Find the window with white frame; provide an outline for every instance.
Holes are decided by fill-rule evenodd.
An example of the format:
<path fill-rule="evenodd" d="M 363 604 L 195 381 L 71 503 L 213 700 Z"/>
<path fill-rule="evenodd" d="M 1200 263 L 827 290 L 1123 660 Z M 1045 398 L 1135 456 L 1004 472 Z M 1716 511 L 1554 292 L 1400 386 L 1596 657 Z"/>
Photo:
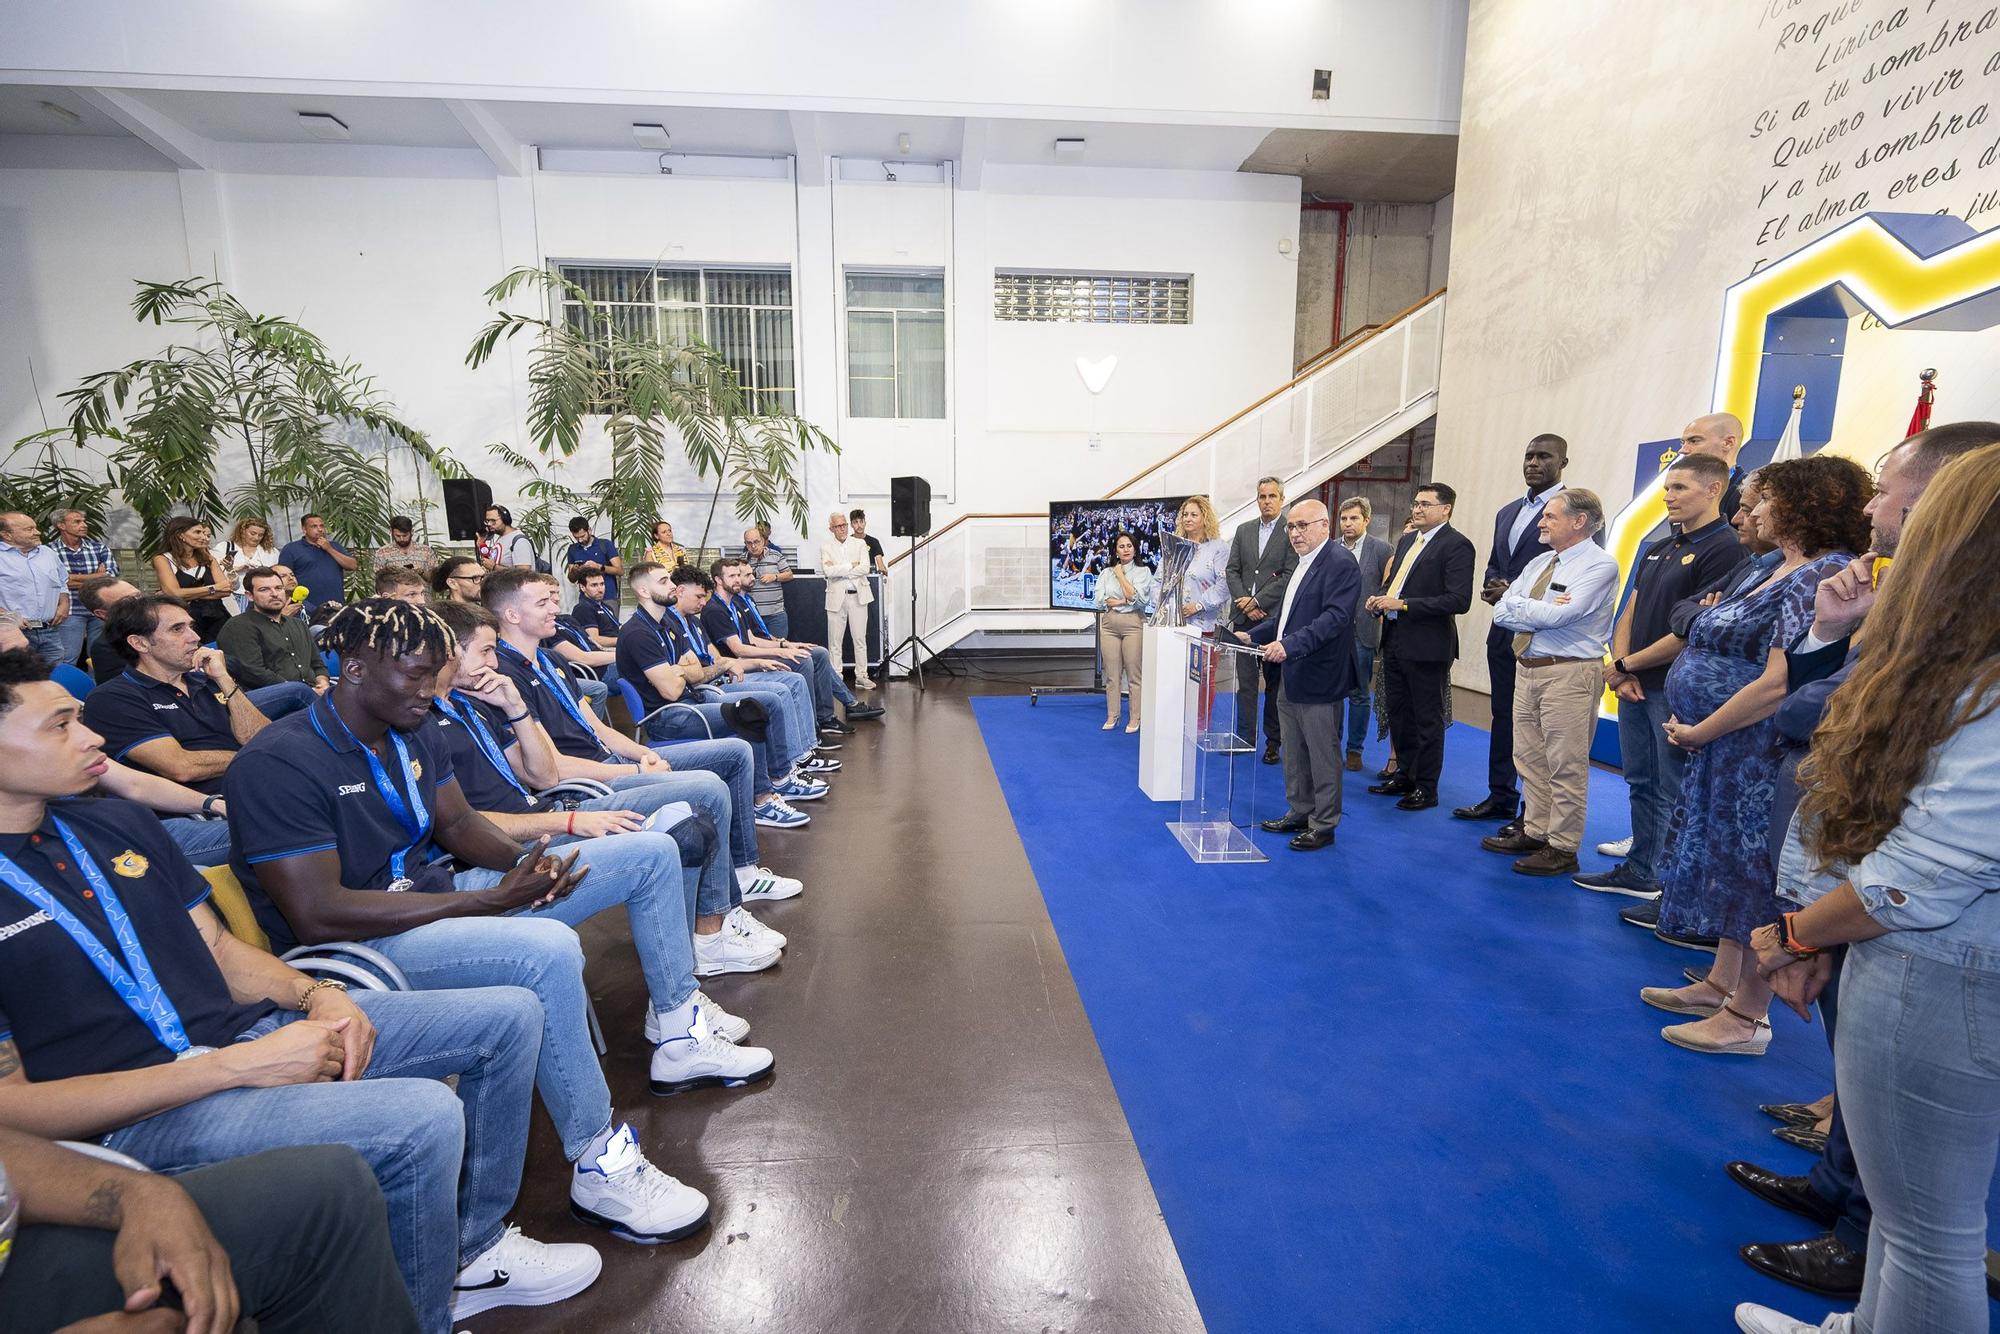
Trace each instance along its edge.
<path fill-rule="evenodd" d="M 1086 274 L 1069 272 L 996 270 L 994 281 L 994 318 L 1005 321 L 1167 325 L 1191 324 L 1191 276 L 1106 273 Z"/>
<path fill-rule="evenodd" d="M 944 277 L 939 271 L 856 271 L 845 275 L 848 382 L 848 416 L 862 418 L 941 419 L 946 415 Z"/>
<path fill-rule="evenodd" d="M 584 290 L 602 318 L 627 337 L 660 339 L 677 346 L 700 340 L 715 350 L 735 371 L 754 412 L 795 412 L 796 378 L 791 272 L 784 269 L 564 264 L 558 267 L 564 277 Z M 577 328 L 583 324 L 583 307 L 565 298 L 564 317 Z"/>

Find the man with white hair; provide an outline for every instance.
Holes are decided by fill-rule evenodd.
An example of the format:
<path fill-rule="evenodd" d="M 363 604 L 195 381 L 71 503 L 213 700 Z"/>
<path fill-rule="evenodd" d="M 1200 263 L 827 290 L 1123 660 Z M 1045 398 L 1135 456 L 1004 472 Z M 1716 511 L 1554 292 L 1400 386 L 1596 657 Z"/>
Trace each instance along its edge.
<path fill-rule="evenodd" d="M 835 677 L 843 673 L 843 644 L 851 629 L 855 643 L 856 687 L 874 690 L 876 683 L 868 676 L 867 607 L 874 599 L 868 584 L 869 556 L 865 543 L 852 535 L 848 515 L 837 510 L 828 517 L 829 541 L 820 545 L 820 567 L 826 584 L 827 644 Z"/>

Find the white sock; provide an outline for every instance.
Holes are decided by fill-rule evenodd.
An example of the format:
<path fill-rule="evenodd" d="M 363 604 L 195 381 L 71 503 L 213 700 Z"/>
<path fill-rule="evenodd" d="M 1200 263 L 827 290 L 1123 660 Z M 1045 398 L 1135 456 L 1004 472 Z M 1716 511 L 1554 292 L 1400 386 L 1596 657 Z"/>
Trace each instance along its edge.
<path fill-rule="evenodd" d="M 608 1123 L 592 1140 L 578 1160 L 579 1164 L 594 1161 L 608 1146 L 615 1132 L 615 1124 Z"/>
<path fill-rule="evenodd" d="M 692 993 L 689 998 L 673 1011 L 660 1011 L 660 1033 L 663 1038 L 686 1036 L 694 1023 L 697 1004 Z"/>

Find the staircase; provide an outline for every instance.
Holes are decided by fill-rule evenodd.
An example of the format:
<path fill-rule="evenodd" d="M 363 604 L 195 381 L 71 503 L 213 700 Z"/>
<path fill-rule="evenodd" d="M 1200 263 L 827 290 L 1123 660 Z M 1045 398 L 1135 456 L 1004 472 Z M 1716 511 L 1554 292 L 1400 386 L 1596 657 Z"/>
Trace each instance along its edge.
<path fill-rule="evenodd" d="M 1107 498 L 1207 494 L 1222 520 L 1225 534 L 1253 513 L 1257 478 L 1281 476 L 1288 497 L 1307 493 L 1435 413 L 1446 297 L 1442 288 L 1389 323 L 1347 342 L 1306 366 L 1296 377 L 1109 493 Z M 919 633 L 937 654 L 980 632 L 1076 632 L 1090 627 L 1090 614 L 1049 608 L 1049 554 L 1046 510 L 1038 513 L 965 514 L 949 522 L 890 563 L 886 607 L 892 644 L 908 634 L 912 577 L 917 580 Z M 893 670 L 900 676 L 908 666 L 906 654 Z"/>

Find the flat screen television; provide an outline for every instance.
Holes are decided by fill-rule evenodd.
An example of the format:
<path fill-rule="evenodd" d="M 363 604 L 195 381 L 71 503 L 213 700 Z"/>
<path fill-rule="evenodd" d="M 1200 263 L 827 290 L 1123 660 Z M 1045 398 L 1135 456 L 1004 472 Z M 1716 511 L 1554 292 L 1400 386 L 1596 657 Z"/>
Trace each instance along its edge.
<path fill-rule="evenodd" d="M 1130 533 L 1138 547 L 1136 562 L 1155 573 L 1185 497 L 1146 499 L 1059 501 L 1050 504 L 1050 605 L 1056 609 L 1093 610 L 1097 578 L 1110 562 L 1110 545 L 1117 533 Z"/>

